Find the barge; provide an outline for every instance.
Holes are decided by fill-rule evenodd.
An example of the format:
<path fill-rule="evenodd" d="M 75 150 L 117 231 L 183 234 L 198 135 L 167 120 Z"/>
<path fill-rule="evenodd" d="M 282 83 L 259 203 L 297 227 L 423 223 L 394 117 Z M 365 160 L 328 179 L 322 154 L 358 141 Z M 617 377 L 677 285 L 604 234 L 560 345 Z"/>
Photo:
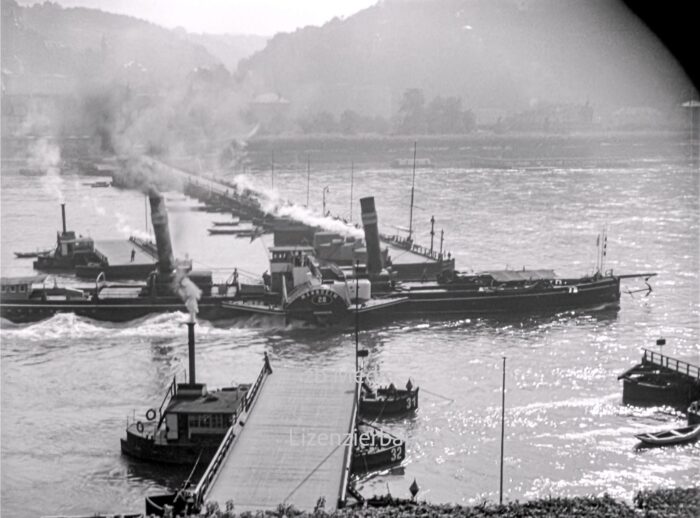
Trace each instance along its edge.
<path fill-rule="evenodd" d="M 196 305 L 200 317 L 209 320 L 214 320 L 228 317 L 229 313 L 222 309 L 222 302 L 236 300 L 237 289 L 232 277 L 223 284 L 213 284 L 211 272 L 190 270 L 176 263 L 173 256 L 166 213 L 162 196 L 154 190 L 149 195 L 152 219 L 158 254 L 156 269 L 149 274 L 146 283 L 136 284 L 121 284 L 107 283 L 103 274 L 99 275 L 93 285 L 80 287 L 46 286 L 46 276 L 3 278 L 0 282 L 0 317 L 15 323 L 35 322 L 48 318 L 58 313 L 68 312 L 97 320 L 123 322 L 157 313 L 183 311 L 183 303 Z"/>
<path fill-rule="evenodd" d="M 618 376 L 618 380 L 623 380 L 623 404 L 646 407 L 651 406 L 670 406 L 682 412 L 687 412 L 694 401 L 700 399 L 700 367 L 678 359 L 647 349 L 643 349 L 644 353 L 640 363 Z M 665 339 L 658 339 L 656 345 L 661 346 L 665 345 Z"/>

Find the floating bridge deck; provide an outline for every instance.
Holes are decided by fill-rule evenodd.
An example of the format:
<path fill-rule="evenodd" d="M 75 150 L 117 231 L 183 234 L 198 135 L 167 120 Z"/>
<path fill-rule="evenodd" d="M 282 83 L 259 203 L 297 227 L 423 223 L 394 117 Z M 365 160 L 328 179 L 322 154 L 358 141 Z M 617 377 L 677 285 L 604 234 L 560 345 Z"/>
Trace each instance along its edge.
<path fill-rule="evenodd" d="M 345 501 L 352 451 L 352 433 L 354 429 L 358 386 L 351 371 L 347 373 L 275 369 L 269 375 L 264 370 L 252 389 L 246 410 L 230 430 L 197 487 L 197 496 L 201 503 L 217 502 L 223 510 L 227 501 L 233 501 L 237 513 L 277 508 L 281 504 L 291 504 L 299 510 L 313 511 L 320 498 L 325 499 L 325 511 L 333 511 Z"/>
<path fill-rule="evenodd" d="M 232 188 L 214 179 L 196 175 L 160 162 L 158 162 L 163 172 L 182 181 L 185 193 L 204 198 L 215 199 L 222 203 L 226 203 L 238 209 L 243 209 L 240 198 L 235 195 Z M 438 252 L 429 250 L 420 246 L 416 246 L 422 253 L 411 250 L 399 245 L 396 237 L 380 235 L 382 242 L 390 249 L 392 256 L 392 261 L 397 264 L 428 263 L 438 261 Z M 246 214 L 246 217 L 263 217 L 264 214 L 260 208 L 260 214 Z"/>

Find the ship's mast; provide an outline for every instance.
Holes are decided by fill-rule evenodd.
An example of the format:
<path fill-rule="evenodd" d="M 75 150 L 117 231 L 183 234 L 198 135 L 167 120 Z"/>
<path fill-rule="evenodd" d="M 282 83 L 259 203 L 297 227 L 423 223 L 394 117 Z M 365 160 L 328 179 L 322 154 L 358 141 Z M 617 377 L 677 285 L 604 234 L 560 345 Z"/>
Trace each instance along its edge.
<path fill-rule="evenodd" d="M 413 213 L 414 199 L 415 183 L 416 161 L 416 148 L 417 146 L 415 140 L 414 142 L 413 165 L 412 186 L 411 191 L 410 212 L 409 223 L 408 240 L 412 242 L 412 229 Z"/>

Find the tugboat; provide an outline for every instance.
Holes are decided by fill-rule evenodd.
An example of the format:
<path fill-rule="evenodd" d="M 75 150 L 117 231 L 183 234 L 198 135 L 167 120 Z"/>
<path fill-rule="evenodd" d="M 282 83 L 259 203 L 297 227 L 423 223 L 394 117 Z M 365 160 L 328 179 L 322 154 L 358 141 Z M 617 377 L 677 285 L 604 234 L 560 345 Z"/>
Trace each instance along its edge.
<path fill-rule="evenodd" d="M 93 239 L 89 237 L 76 236 L 75 231 L 68 231 L 66 227 L 66 220 L 65 203 L 61 203 L 62 227 L 62 232 L 57 232 L 56 245 L 54 250 L 45 254 L 39 254 L 33 264 L 34 269 L 42 271 L 55 272 L 72 272 L 76 266 L 92 263 L 107 264 L 107 258 L 95 249 L 95 244 Z"/>
<path fill-rule="evenodd" d="M 193 465 L 197 463 L 208 464 L 215 453 L 227 431 L 236 420 L 250 385 L 241 385 L 229 387 L 214 391 L 208 391 L 205 384 L 195 382 L 195 351 L 194 320 L 190 319 L 188 323 L 189 383 L 180 383 L 174 378 L 158 410 L 151 408 L 145 413 L 145 420 L 127 420 L 126 438 L 121 440 L 121 451 L 125 455 L 156 463 Z"/>
<path fill-rule="evenodd" d="M 34 322 L 48 318 L 57 313 L 68 312 L 97 320 L 123 322 L 155 313 L 181 311 L 184 299 L 198 305 L 200 317 L 209 320 L 228 317 L 230 313 L 221 309 L 221 302 L 236 300 L 237 287 L 232 277 L 223 284 L 213 285 L 211 271 L 188 271 L 177 267 L 173 255 L 168 226 L 168 220 L 162 196 L 153 189 L 149 194 L 152 219 L 158 253 L 157 267 L 148 277 L 146 284 L 108 284 L 102 275 L 98 276 L 93 286 L 70 288 L 36 286 L 37 281 L 43 282 L 44 278 L 3 278 L 3 293 L 0 299 L 0 317 L 16 323 Z"/>

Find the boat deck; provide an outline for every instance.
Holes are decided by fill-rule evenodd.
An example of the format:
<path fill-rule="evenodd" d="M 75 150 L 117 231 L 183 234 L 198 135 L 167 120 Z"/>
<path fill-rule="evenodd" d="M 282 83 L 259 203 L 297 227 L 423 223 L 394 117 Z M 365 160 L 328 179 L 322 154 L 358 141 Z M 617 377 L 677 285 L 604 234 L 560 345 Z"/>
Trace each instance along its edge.
<path fill-rule="evenodd" d="M 110 266 L 133 264 L 153 264 L 157 261 L 151 255 L 145 252 L 142 248 L 127 240 L 95 240 L 95 248 L 107 258 Z M 135 252 L 134 261 L 131 260 L 131 253 L 133 249 Z"/>
<path fill-rule="evenodd" d="M 389 254 L 393 263 L 398 264 L 430 263 L 434 263 L 437 262 L 433 259 L 414 252 L 399 247 L 389 242 L 382 240 L 381 244 L 389 249 Z"/>
<path fill-rule="evenodd" d="M 330 513 L 337 508 L 339 500 L 344 497 L 351 452 L 351 435 L 356 407 L 356 383 L 352 373 L 274 369 L 273 373 L 268 376 L 242 430 L 223 461 L 206 497 L 206 501 L 216 501 L 223 509 L 227 501 L 232 500 L 237 513 L 278 508 L 278 504 L 293 504 L 298 510 L 313 511 L 320 497 L 325 498 L 325 510 Z"/>

